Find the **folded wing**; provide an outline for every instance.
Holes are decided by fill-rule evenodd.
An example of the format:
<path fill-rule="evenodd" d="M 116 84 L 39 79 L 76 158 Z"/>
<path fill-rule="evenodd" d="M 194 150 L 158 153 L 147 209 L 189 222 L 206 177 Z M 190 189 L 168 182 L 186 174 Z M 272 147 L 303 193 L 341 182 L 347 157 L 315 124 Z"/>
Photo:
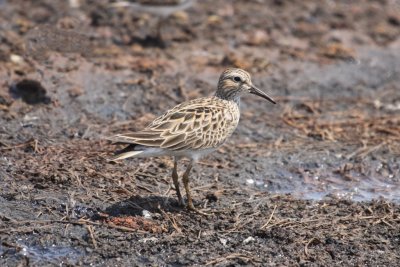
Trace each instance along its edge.
<path fill-rule="evenodd" d="M 176 151 L 189 149 L 198 150 L 196 149 L 215 148 L 222 144 L 231 134 L 236 127 L 238 119 L 234 118 L 233 113 L 223 105 L 216 102 L 211 102 L 206 105 L 199 98 L 194 101 L 190 101 L 177 106 L 156 119 L 142 131 L 117 135 L 111 139 L 115 142 L 141 145 L 148 147 L 156 147 Z"/>

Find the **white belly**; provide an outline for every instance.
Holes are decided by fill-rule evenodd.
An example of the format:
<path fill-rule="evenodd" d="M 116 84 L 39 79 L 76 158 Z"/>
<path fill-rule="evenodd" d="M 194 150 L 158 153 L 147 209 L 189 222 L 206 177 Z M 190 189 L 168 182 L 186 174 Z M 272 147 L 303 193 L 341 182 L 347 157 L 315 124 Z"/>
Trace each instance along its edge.
<path fill-rule="evenodd" d="M 168 156 L 172 156 L 180 158 L 181 157 L 185 157 L 193 160 L 196 161 L 203 157 L 204 156 L 216 150 L 216 148 L 211 148 L 196 150 L 191 150 L 175 151 L 167 150 L 160 148 L 143 148 L 143 152 L 135 156 L 136 157 L 151 157 Z"/>

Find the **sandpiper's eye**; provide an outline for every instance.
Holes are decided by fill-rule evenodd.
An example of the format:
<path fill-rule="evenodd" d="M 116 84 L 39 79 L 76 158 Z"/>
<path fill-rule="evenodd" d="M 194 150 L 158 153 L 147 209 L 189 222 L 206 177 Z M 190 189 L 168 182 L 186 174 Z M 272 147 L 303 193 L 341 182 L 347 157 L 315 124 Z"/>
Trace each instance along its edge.
<path fill-rule="evenodd" d="M 241 82 L 242 81 L 240 77 L 238 76 L 236 76 L 233 78 L 235 82 Z"/>

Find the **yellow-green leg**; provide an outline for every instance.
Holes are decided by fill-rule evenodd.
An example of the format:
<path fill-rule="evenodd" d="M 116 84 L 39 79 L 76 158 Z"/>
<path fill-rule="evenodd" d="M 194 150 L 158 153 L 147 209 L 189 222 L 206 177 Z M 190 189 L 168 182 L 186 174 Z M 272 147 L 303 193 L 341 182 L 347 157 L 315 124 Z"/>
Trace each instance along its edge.
<path fill-rule="evenodd" d="M 191 161 L 187 167 L 187 168 L 184 174 L 183 175 L 182 180 L 185 188 L 187 199 L 187 207 L 188 209 L 196 212 L 197 213 L 204 215 L 210 215 L 199 210 L 194 207 L 193 203 L 189 186 L 189 174 L 193 166 L 193 161 Z"/>
<path fill-rule="evenodd" d="M 179 204 L 183 206 L 184 204 L 184 202 L 180 191 L 179 180 L 178 181 L 179 177 L 177 171 L 177 159 L 175 159 L 174 162 L 174 168 L 172 173 L 172 177 L 174 185 L 178 199 Z"/>

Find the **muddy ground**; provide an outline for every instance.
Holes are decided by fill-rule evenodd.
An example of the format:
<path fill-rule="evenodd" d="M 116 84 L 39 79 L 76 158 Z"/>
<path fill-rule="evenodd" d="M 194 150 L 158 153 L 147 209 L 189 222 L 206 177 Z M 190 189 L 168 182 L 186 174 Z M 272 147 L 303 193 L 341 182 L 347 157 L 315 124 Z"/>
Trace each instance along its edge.
<path fill-rule="evenodd" d="M 177 12 L 162 22 L 162 43 L 155 35 L 158 18 L 126 8 L 111 8 L 108 1 L 16 1 L 0 1 L 0 266 L 7 266 L 113 266 L 180 265 L 359 266 L 396 266 L 400 261 L 400 2 L 395 0 L 369 1 L 283 1 L 273 0 L 200 1 L 187 10 Z M 179 207 L 170 180 L 171 158 L 135 159 L 115 164 L 107 161 L 114 148 L 102 137 L 143 127 L 156 115 L 185 100 L 213 94 L 219 74 L 227 67 L 243 67 L 251 73 L 255 84 L 271 93 L 279 104 L 274 105 L 252 96 L 245 97 L 241 102 L 242 116 L 238 129 L 226 145 L 200 162 L 192 173 L 191 180 L 195 205 L 212 215 L 205 217 Z"/>

